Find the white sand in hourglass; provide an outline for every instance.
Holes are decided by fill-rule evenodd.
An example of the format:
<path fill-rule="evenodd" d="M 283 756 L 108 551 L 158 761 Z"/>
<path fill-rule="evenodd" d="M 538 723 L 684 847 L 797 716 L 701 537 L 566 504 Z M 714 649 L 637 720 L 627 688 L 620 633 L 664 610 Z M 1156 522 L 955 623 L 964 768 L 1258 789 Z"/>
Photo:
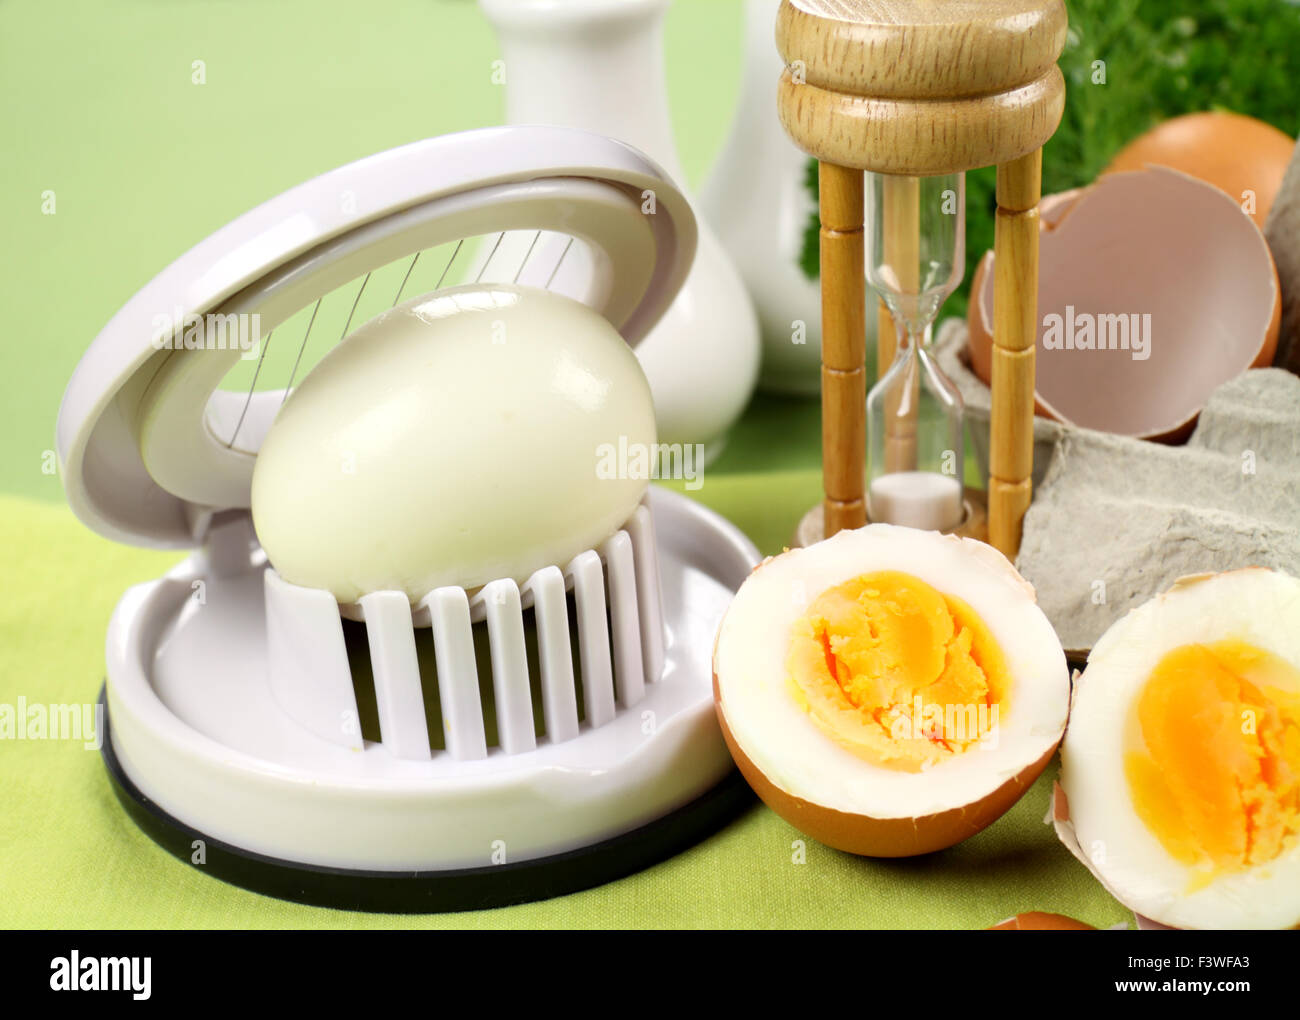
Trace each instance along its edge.
<path fill-rule="evenodd" d="M 870 520 L 928 530 L 948 530 L 960 524 L 964 514 L 962 487 L 957 478 L 930 471 L 901 471 L 880 475 L 871 481 L 868 494 L 868 509 Z"/>

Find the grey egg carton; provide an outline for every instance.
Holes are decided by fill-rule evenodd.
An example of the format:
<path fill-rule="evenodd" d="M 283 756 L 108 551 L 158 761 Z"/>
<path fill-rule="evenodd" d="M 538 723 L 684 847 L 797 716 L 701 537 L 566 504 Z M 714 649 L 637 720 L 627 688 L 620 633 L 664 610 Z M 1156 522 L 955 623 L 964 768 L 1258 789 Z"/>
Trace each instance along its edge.
<path fill-rule="evenodd" d="M 1300 576 L 1300 378 L 1280 368 L 1250 370 L 1215 390 L 1185 446 L 1168 446 L 1035 419 L 1034 499 L 1027 514 L 1017 568 L 1037 589 L 1039 602 L 1071 657 L 1083 658 L 1110 624 L 1186 575 L 1260 565 Z M 983 476 L 988 477 L 990 391 L 972 372 L 965 354 L 966 326 L 951 319 L 941 327 L 935 346 L 939 363 L 965 399 L 968 432 Z"/>

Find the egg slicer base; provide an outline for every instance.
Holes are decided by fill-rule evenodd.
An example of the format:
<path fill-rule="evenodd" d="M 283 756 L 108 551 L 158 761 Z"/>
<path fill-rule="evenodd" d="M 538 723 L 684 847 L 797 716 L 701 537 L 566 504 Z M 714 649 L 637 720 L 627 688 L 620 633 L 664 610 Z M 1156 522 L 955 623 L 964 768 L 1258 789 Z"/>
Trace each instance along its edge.
<path fill-rule="evenodd" d="M 631 875 L 680 853 L 711 835 L 757 802 L 751 789 L 735 770 L 697 799 L 642 827 L 583 848 L 535 860 L 446 871 L 406 872 L 361 871 L 308 865 L 268 857 L 215 840 L 173 817 L 142 793 L 126 773 L 113 750 L 111 720 L 107 715 L 105 692 L 101 689 L 99 705 L 105 709 L 105 741 L 101 752 L 114 794 L 136 826 L 164 850 L 208 875 L 250 891 L 308 905 L 365 912 L 409 914 L 493 909 L 574 893 Z M 194 862 L 196 844 L 205 848 L 201 867 Z"/>
<path fill-rule="evenodd" d="M 663 673 L 647 685 L 642 699 L 595 729 L 586 721 L 577 737 L 511 755 L 494 746 L 484 760 L 458 762 L 444 751 L 425 761 L 399 757 L 380 741 L 366 741 L 360 751 L 323 740 L 275 705 L 261 598 L 264 566 L 253 564 L 236 587 L 208 585 L 206 602 L 196 605 L 191 585 L 209 569 L 201 552 L 161 579 L 129 590 L 110 623 L 104 698 L 109 722 L 103 756 L 117 795 L 138 825 L 160 845 L 203 872 L 255 891 L 317 905 L 390 912 L 480 909 L 565 894 L 634 872 L 682 850 L 730 821 L 752 798 L 734 770 L 714 718 L 711 681 L 711 639 L 731 595 L 760 558 L 753 545 L 726 520 L 682 496 L 654 487 L 647 500 L 657 539 L 666 638 Z"/>

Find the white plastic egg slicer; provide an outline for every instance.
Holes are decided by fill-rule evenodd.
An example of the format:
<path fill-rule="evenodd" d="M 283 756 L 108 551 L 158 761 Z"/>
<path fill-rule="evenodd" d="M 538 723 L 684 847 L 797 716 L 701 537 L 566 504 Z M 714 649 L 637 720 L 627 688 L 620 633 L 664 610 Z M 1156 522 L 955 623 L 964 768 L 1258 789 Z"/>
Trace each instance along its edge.
<path fill-rule="evenodd" d="M 218 878 L 284 898 L 355 909 L 421 911 L 487 907 L 574 891 L 646 866 L 699 840 L 751 801 L 724 746 L 712 705 L 710 649 L 724 606 L 760 557 L 728 521 L 655 485 L 622 530 L 570 561 L 539 569 L 523 584 L 504 578 L 474 590 L 440 587 L 414 605 L 404 592 L 378 591 L 342 608 L 330 593 L 289 584 L 270 566 L 251 525 L 250 484 L 259 446 L 292 387 L 222 389 L 241 349 L 159 342 L 158 315 L 169 315 L 175 328 L 211 316 L 257 316 L 268 348 L 278 328 L 311 308 L 304 348 L 321 301 L 334 292 L 357 295 L 384 269 L 396 267 L 400 299 L 422 254 L 483 238 L 477 279 L 551 289 L 595 308 L 634 347 L 672 301 L 694 257 L 695 222 L 686 200 L 658 167 L 627 145 L 582 131 L 528 126 L 481 130 L 414 143 L 341 167 L 284 193 L 227 225 L 174 262 L 131 299 L 95 339 L 72 376 L 60 408 L 57 442 L 69 503 L 82 521 L 109 539 L 144 546 L 193 550 L 173 571 L 126 591 L 108 626 L 105 765 L 120 800 L 135 821 L 166 850 Z M 492 238 L 515 230 L 531 235 L 525 264 L 494 267 Z"/>

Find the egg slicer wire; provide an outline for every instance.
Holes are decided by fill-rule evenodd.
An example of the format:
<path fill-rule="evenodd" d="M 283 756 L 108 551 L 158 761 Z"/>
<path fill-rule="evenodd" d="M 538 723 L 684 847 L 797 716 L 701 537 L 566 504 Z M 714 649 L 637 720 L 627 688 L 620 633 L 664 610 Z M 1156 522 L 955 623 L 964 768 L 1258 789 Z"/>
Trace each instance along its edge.
<path fill-rule="evenodd" d="M 106 537 L 136 545 L 193 550 L 174 570 L 125 592 L 107 629 L 104 760 L 118 798 L 138 825 L 172 854 L 223 880 L 283 898 L 343 908 L 407 912 L 481 908 L 562 894 L 638 870 L 696 842 L 752 801 L 724 746 L 712 707 L 710 649 L 719 618 L 760 555 L 733 525 L 685 498 L 654 486 L 627 524 L 599 548 L 537 572 L 522 585 L 497 580 L 476 591 L 438 588 L 414 607 L 401 592 L 373 592 L 351 607 L 279 578 L 258 545 L 249 513 L 251 476 L 258 448 L 297 376 L 322 300 L 342 292 L 352 301 L 342 340 L 369 283 L 397 265 L 399 303 L 423 254 L 455 246 L 433 289 L 440 289 L 467 239 L 484 239 L 474 280 L 548 288 L 597 308 L 634 347 L 669 306 L 690 267 L 697 235 L 688 202 L 655 164 L 621 142 L 571 129 L 525 126 L 481 130 L 417 142 L 349 164 L 293 188 L 227 225 L 167 267 L 119 311 L 90 346 L 71 378 L 59 413 L 57 443 L 69 502 L 82 521 Z M 172 331 L 211 315 L 260 317 L 263 345 L 246 392 L 220 388 L 242 349 L 160 343 L 158 314 L 170 314 Z M 284 388 L 256 388 L 277 329 L 300 312 L 307 321 Z"/>

